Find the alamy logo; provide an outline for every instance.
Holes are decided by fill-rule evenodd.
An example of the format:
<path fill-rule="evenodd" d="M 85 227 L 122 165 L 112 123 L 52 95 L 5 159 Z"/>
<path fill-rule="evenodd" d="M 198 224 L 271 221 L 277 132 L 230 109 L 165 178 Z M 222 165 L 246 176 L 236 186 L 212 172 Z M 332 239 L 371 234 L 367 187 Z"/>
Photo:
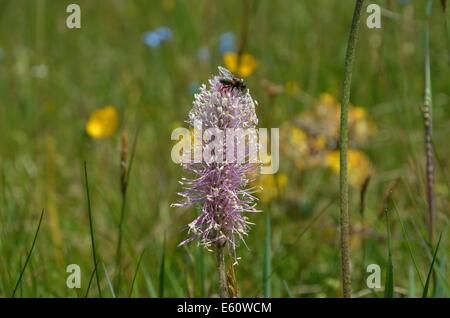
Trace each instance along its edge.
<path fill-rule="evenodd" d="M 372 273 L 367 277 L 366 282 L 366 284 L 368 288 L 373 289 L 377 289 L 381 288 L 381 269 L 379 265 L 377 264 L 369 264 L 367 267 L 367 273 Z"/>
<path fill-rule="evenodd" d="M 381 27 L 381 8 L 379 5 L 375 4 L 369 4 L 367 7 L 366 12 L 371 14 L 367 17 L 366 24 L 369 29 L 373 29 L 375 28 L 380 29 Z"/>
<path fill-rule="evenodd" d="M 66 24 L 67 28 L 72 29 L 77 28 L 77 29 L 81 28 L 81 9 L 79 5 L 77 4 L 69 4 L 66 9 L 66 12 L 71 14 L 67 17 L 66 22 Z"/>
<path fill-rule="evenodd" d="M 195 121 L 193 130 L 181 127 L 173 130 L 170 139 L 179 141 L 173 147 L 171 153 L 171 158 L 174 163 L 190 164 L 203 162 L 207 164 L 218 163 L 218 164 L 251 163 L 260 164 L 260 174 L 273 174 L 277 172 L 279 168 L 279 128 L 271 128 L 270 140 L 271 140 L 270 146 L 271 154 L 268 154 L 268 128 L 251 128 L 247 129 L 241 128 L 228 128 L 223 130 L 216 128 L 212 128 L 202 129 L 202 123 L 199 121 Z"/>
<path fill-rule="evenodd" d="M 66 282 L 66 286 L 71 289 L 76 288 L 81 288 L 81 269 L 79 265 L 77 264 L 69 264 L 66 268 L 66 272 L 71 274 L 67 277 Z"/>

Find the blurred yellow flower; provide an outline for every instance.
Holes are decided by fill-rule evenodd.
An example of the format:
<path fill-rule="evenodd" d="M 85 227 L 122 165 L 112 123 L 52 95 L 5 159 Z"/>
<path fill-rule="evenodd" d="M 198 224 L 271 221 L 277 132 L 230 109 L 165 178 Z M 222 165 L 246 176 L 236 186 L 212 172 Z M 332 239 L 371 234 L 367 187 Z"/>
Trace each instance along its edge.
<path fill-rule="evenodd" d="M 304 131 L 298 127 L 292 126 L 290 129 L 290 135 L 289 133 L 290 141 L 293 146 L 297 147 L 297 149 L 299 148 L 303 149 L 306 147 L 307 137 Z"/>
<path fill-rule="evenodd" d="M 348 181 L 351 186 L 358 187 L 362 185 L 364 181 L 373 171 L 371 163 L 368 157 L 362 152 L 358 150 L 350 149 L 348 151 Z M 325 159 L 325 165 L 329 167 L 335 174 L 339 174 L 340 167 L 340 163 L 339 150 L 335 150 L 329 153 L 328 153 Z"/>
<path fill-rule="evenodd" d="M 340 104 L 331 93 L 322 93 L 318 101 L 308 110 L 300 113 L 295 120 L 296 124 L 307 132 L 308 136 L 320 136 L 325 140 L 325 144 L 334 147 L 337 143 L 339 137 L 340 113 Z M 368 138 L 376 133 L 376 125 L 370 120 L 366 109 L 358 106 L 349 105 L 349 139 L 352 145 L 364 144 Z"/>
<path fill-rule="evenodd" d="M 326 139 L 321 136 L 314 136 L 310 135 L 303 129 L 289 123 L 285 123 L 282 128 L 285 133 L 283 133 L 281 141 L 281 150 L 291 159 L 292 159 L 298 169 L 303 170 L 309 169 L 315 167 L 321 163 L 324 151 L 326 150 Z"/>
<path fill-rule="evenodd" d="M 259 197 L 262 203 L 266 204 L 270 202 L 278 197 L 284 192 L 287 182 L 287 175 L 283 173 L 272 175 L 264 174 L 266 175 L 260 175 L 258 182 L 262 189 L 258 194 Z"/>
<path fill-rule="evenodd" d="M 251 75 L 257 67 L 258 63 L 257 61 L 251 54 L 245 53 L 242 54 L 238 66 L 238 54 L 234 52 L 226 52 L 223 56 L 224 63 L 226 68 L 230 70 L 234 75 L 241 77 L 247 77 Z"/>
<path fill-rule="evenodd" d="M 312 147 L 314 150 L 315 151 L 320 151 L 324 149 L 325 149 L 327 141 L 326 141 L 325 137 L 321 136 L 317 136 L 312 139 Z"/>
<path fill-rule="evenodd" d="M 372 121 L 368 119 L 367 112 L 364 108 L 360 107 L 356 107 L 350 106 L 349 109 L 349 129 L 355 142 L 362 144 L 362 143 L 366 142 L 369 136 L 374 135 L 377 131 L 376 125 Z"/>
<path fill-rule="evenodd" d="M 326 164 L 333 172 L 338 173 L 339 173 L 340 166 L 340 162 L 339 151 L 336 150 L 329 153 L 326 157 Z"/>
<path fill-rule="evenodd" d="M 313 169 L 319 167 L 327 167 L 339 175 L 339 152 L 334 150 L 338 147 L 338 143 L 340 128 L 340 104 L 332 94 L 328 93 L 323 93 L 313 105 L 306 110 L 299 113 L 294 119 L 283 124 L 280 147 L 281 151 L 295 164 L 296 168 L 302 171 Z M 376 126 L 370 119 L 367 110 L 362 107 L 349 105 L 349 135 L 350 147 L 354 149 L 365 143 L 376 131 Z M 350 149 L 349 152 L 349 183 L 356 187 L 362 185 L 365 179 L 372 171 L 372 167 L 370 161 L 362 152 Z"/>
<path fill-rule="evenodd" d="M 95 111 L 91 114 L 87 123 L 85 127 L 87 134 L 96 139 L 100 139 L 109 137 L 115 133 L 117 129 L 118 125 L 118 113 L 117 109 L 113 106 L 106 106 Z"/>
<path fill-rule="evenodd" d="M 322 93 L 320 97 L 320 102 L 326 104 L 330 105 L 337 104 L 337 102 L 333 95 L 329 93 Z"/>
<path fill-rule="evenodd" d="M 362 107 L 356 106 L 358 107 L 353 107 L 352 110 L 353 110 L 352 115 L 355 121 L 356 120 L 362 120 L 366 119 L 367 112 Z"/>

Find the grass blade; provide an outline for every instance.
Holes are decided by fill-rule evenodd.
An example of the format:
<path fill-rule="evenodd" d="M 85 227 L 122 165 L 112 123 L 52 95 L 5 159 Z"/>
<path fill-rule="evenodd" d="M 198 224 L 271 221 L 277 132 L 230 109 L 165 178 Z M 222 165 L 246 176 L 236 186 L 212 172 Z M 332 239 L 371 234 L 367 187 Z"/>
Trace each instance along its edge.
<path fill-rule="evenodd" d="M 98 261 L 97 263 L 97 258 L 95 244 L 94 233 L 94 229 L 92 217 L 91 204 L 90 197 L 89 186 L 86 161 L 84 161 L 84 165 L 85 183 L 87 199 L 88 210 L 89 222 L 91 241 L 93 260 L 95 269 L 93 270 L 95 271 L 97 286 L 100 299 L 102 296 L 101 292 L 99 276 L 97 267 Z"/>
<path fill-rule="evenodd" d="M 404 237 L 408 247 L 409 253 L 413 262 L 414 267 L 419 279 L 423 289 L 424 286 L 424 283 L 421 276 L 420 271 L 419 269 L 412 250 L 409 239 L 407 234 L 406 229 L 400 215 L 396 205 L 395 202 L 393 202 L 394 208 L 400 222 L 403 234 Z"/>
<path fill-rule="evenodd" d="M 408 269 L 408 297 L 413 298 L 417 297 L 416 296 L 416 287 L 414 271 L 412 266 L 409 266 Z"/>
<path fill-rule="evenodd" d="M 439 237 L 438 244 L 437 242 L 436 248 L 434 252 L 432 261 L 430 267 L 427 277 L 425 285 L 422 296 L 422 298 L 427 298 L 428 294 L 429 286 L 431 280 L 434 264 L 436 260 L 437 253 L 439 248 L 442 236 L 442 232 Z"/>
<path fill-rule="evenodd" d="M 292 244 L 293 246 L 298 244 L 301 240 L 304 235 L 317 223 L 328 210 L 336 201 L 338 197 L 331 198 L 328 202 L 319 212 L 315 213 L 316 214 L 302 230 L 295 240 Z M 263 289 L 263 284 L 256 289 L 255 288 L 255 293 L 253 297 L 259 297 L 260 293 L 261 293 L 261 289 Z M 286 253 L 281 256 L 277 256 L 277 260 L 281 261 L 285 260 L 288 254 Z M 270 277 L 274 274 L 273 270 L 269 273 L 269 277 Z"/>
<path fill-rule="evenodd" d="M 159 275 L 159 298 L 163 298 L 164 296 L 164 286 L 165 268 L 165 252 L 166 240 L 164 236 L 164 238 L 163 247 L 161 255 L 161 259 Z"/>
<path fill-rule="evenodd" d="M 98 264 L 95 264 L 94 269 L 91 274 L 88 284 L 85 295 L 85 298 L 87 298 L 89 293 L 92 282 L 96 271 L 97 267 Z"/>
<path fill-rule="evenodd" d="M 35 244 L 39 233 L 43 218 L 45 209 L 42 209 L 42 210 L 39 221 L 34 237 L 32 244 L 21 272 L 17 281 L 15 287 L 11 296 L 12 298 L 14 297 L 19 286 L 26 268 L 28 264 L 32 253 L 34 249 Z"/>
<path fill-rule="evenodd" d="M 392 258 L 391 234 L 390 228 L 389 217 L 389 215 L 387 209 L 386 211 L 386 216 L 387 232 L 388 254 L 387 272 L 384 293 L 384 297 L 387 298 L 393 298 L 394 296 L 394 272 Z"/>
<path fill-rule="evenodd" d="M 436 267 L 435 266 L 434 271 L 442 284 L 441 285 L 442 289 L 443 287 L 445 291 L 445 293 L 450 294 L 450 284 L 445 277 L 446 277 L 446 274 L 442 272 L 441 271 L 440 267 Z M 430 261 L 432 260 L 433 254 L 433 249 L 432 251 L 433 246 L 430 246 L 429 243 L 426 238 L 422 235 L 420 235 L 421 243 L 422 246 L 424 251 L 428 253 L 430 257 Z M 412 223 L 416 231 L 416 232 L 420 233 L 420 229 L 414 221 L 412 221 Z M 442 233 L 445 239 L 447 233 L 447 229 L 448 225 L 447 224 L 442 232 Z"/>
<path fill-rule="evenodd" d="M 271 298 L 271 280 L 270 282 L 271 272 L 271 221 L 269 213 L 265 213 L 265 218 L 264 251 L 263 266 L 263 292 L 265 298 Z"/>
<path fill-rule="evenodd" d="M 152 280 L 150 276 L 147 271 L 146 267 L 143 267 L 142 270 L 149 297 L 157 297 L 157 292 Z"/>
<path fill-rule="evenodd" d="M 134 286 L 137 276 L 140 266 L 143 256 L 146 250 L 146 248 L 144 248 L 140 255 L 140 256 L 137 263 L 135 271 L 133 277 L 132 282 L 129 293 L 128 297 L 130 298 L 132 295 L 133 290 Z"/>
<path fill-rule="evenodd" d="M 444 29 L 446 40 L 447 49 L 448 53 L 447 58 L 447 62 L 450 63 L 450 36 L 448 28 L 447 15 L 447 0 L 441 0 L 441 4 L 443 15 L 444 25 Z"/>
<path fill-rule="evenodd" d="M 104 271 L 107 282 L 108 285 L 112 296 L 112 298 L 116 298 L 115 292 L 111 281 L 105 265 L 102 261 L 102 266 Z"/>
<path fill-rule="evenodd" d="M 293 298 L 293 295 L 291 290 L 288 284 L 284 279 L 283 281 L 283 285 L 285 289 L 288 296 L 288 298 Z"/>
<path fill-rule="evenodd" d="M 439 275 L 437 276 L 435 289 L 434 296 L 434 297 L 438 298 L 442 298 L 446 297 L 446 293 L 445 286 L 443 282 L 447 281 L 446 276 L 446 269 L 445 271 L 446 265 L 446 255 L 445 253 L 442 257 L 441 255 L 441 260 L 438 265 L 438 272 L 442 273 L 443 278 Z"/>

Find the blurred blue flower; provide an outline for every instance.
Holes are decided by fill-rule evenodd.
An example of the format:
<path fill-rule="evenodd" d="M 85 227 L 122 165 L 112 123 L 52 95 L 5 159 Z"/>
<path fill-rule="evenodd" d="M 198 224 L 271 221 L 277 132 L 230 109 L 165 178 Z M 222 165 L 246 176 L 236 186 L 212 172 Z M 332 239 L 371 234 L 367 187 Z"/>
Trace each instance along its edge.
<path fill-rule="evenodd" d="M 163 42 L 171 40 L 173 34 L 170 28 L 165 26 L 163 26 L 150 31 L 148 31 L 143 34 L 143 40 L 146 45 L 152 48 L 158 47 Z"/>
<path fill-rule="evenodd" d="M 220 37 L 220 52 L 223 54 L 227 52 L 231 52 L 236 51 L 235 41 L 235 37 L 234 33 L 230 32 L 224 32 L 226 33 L 222 33 Z"/>
<path fill-rule="evenodd" d="M 198 49 L 197 54 L 198 59 L 202 61 L 208 61 L 210 57 L 210 53 L 208 48 L 206 47 L 202 47 Z"/>
<path fill-rule="evenodd" d="M 164 26 L 157 28 L 155 31 L 160 37 L 163 41 L 170 40 L 172 37 L 172 32 L 170 28 L 165 26 Z"/>

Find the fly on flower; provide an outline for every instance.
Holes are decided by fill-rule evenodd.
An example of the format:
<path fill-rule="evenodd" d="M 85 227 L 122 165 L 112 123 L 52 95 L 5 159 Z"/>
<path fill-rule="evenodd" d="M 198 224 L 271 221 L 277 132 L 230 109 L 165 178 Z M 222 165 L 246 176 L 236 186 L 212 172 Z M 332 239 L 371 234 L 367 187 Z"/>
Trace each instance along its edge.
<path fill-rule="evenodd" d="M 219 81 L 223 86 L 226 89 L 232 89 L 230 90 L 236 89 L 241 92 L 245 92 L 246 86 L 243 80 L 243 79 L 235 77 L 232 73 L 225 68 L 220 66 L 218 66 L 221 77 Z"/>

